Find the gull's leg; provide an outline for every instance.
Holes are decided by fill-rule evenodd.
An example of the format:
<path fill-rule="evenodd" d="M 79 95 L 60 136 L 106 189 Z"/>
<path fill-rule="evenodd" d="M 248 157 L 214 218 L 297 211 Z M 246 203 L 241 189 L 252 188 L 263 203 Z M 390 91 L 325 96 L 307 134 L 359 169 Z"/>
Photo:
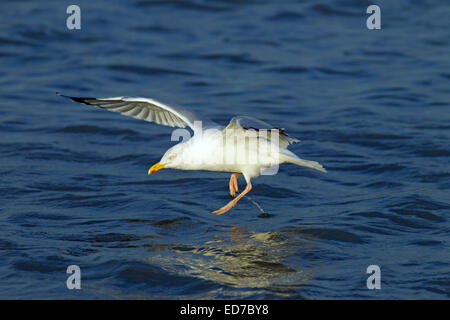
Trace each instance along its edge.
<path fill-rule="evenodd" d="M 252 186 L 250 181 L 248 181 L 246 188 L 234 199 L 229 202 L 228 204 L 217 210 L 212 212 L 213 213 L 219 215 L 226 213 L 228 211 L 235 206 L 238 201 L 252 189 Z"/>
<path fill-rule="evenodd" d="M 230 194 L 233 198 L 238 190 L 238 177 L 243 173 L 233 173 L 230 178 L 229 185 Z"/>

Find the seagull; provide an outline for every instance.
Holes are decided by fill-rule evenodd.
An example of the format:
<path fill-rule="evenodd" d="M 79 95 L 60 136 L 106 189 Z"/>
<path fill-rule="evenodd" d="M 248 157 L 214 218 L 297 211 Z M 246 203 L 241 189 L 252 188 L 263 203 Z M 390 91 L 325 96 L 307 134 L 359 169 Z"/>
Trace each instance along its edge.
<path fill-rule="evenodd" d="M 184 170 L 202 170 L 227 172 L 232 173 L 229 182 L 229 191 L 232 199 L 229 203 L 212 213 L 220 215 L 225 213 L 235 206 L 240 199 L 252 190 L 251 179 L 257 177 L 265 172 L 275 172 L 280 164 L 289 163 L 327 172 L 319 162 L 302 159 L 287 149 L 288 146 L 299 141 L 287 134 L 283 128 L 275 127 L 265 122 L 249 116 L 236 116 L 231 119 L 227 126 L 220 125 L 211 120 L 176 105 L 163 103 L 153 99 L 140 97 L 129 97 L 125 96 L 105 98 L 92 98 L 67 96 L 57 93 L 59 95 L 80 103 L 97 107 L 147 121 L 172 127 L 184 128 L 189 127 L 195 133 L 166 151 L 159 162 L 150 167 L 147 174 L 152 174 L 164 168 L 168 168 Z M 246 182 L 246 188 L 236 196 L 238 189 L 238 178 L 242 174 Z"/>

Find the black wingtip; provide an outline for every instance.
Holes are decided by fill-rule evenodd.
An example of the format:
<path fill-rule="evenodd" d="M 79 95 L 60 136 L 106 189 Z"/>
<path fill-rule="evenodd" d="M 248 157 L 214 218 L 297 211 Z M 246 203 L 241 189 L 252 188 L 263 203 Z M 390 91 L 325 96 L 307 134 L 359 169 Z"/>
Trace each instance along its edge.
<path fill-rule="evenodd" d="M 73 97 L 61 94 L 58 92 L 56 92 L 56 94 L 63 97 L 68 98 L 76 102 L 82 103 L 87 105 L 91 105 L 92 104 L 87 101 L 89 100 L 96 100 L 96 98 L 84 97 Z"/>

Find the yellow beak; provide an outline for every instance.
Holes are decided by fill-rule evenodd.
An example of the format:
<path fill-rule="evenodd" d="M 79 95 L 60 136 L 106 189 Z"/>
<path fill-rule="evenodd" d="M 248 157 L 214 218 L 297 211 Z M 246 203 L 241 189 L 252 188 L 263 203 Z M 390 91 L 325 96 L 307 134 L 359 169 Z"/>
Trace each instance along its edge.
<path fill-rule="evenodd" d="M 149 175 L 156 172 L 157 171 L 164 168 L 166 165 L 167 164 L 162 164 L 158 162 L 158 163 L 155 164 L 149 169 L 148 173 Z"/>

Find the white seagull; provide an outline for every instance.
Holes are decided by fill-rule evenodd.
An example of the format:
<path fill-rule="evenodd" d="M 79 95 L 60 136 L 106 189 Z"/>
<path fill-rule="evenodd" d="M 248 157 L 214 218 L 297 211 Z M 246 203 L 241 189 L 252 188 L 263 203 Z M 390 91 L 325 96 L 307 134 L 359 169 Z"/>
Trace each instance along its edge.
<path fill-rule="evenodd" d="M 326 172 L 322 165 L 317 162 L 301 159 L 287 149 L 289 145 L 300 141 L 288 136 L 284 130 L 254 118 L 246 116 L 235 116 L 226 127 L 220 125 L 208 119 L 199 116 L 178 106 L 166 104 L 153 99 L 138 97 L 126 97 L 94 98 L 72 97 L 61 95 L 83 104 L 92 105 L 128 116 L 168 126 L 181 128 L 190 127 L 194 133 L 193 137 L 179 143 L 167 150 L 159 162 L 149 168 L 148 174 L 152 174 L 163 168 L 168 168 L 184 170 L 204 170 L 228 172 L 232 173 L 229 183 L 230 195 L 235 198 L 218 210 L 211 212 L 218 215 L 225 213 L 235 206 L 238 201 L 252 189 L 251 179 L 259 176 L 262 171 L 277 168 L 278 164 L 290 163 Z M 235 196 L 238 189 L 238 178 L 240 174 L 244 176 L 247 184 L 245 189 L 236 197 Z"/>

